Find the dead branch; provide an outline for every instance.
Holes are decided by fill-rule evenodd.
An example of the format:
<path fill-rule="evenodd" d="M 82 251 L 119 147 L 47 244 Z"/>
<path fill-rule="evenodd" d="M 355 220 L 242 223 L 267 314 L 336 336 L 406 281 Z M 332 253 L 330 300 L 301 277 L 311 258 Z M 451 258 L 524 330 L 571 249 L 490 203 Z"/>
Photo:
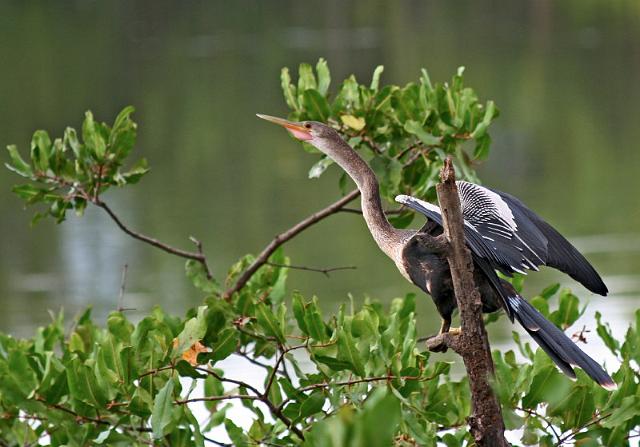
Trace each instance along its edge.
<path fill-rule="evenodd" d="M 484 328 L 481 297 L 473 278 L 473 262 L 469 251 L 466 246 L 463 230 L 463 220 L 455 178 L 455 173 L 451 159 L 447 157 L 441 172 L 441 182 L 436 187 L 443 218 L 444 234 L 450 246 L 447 257 L 451 272 L 457 304 L 460 312 L 461 332 L 459 336 L 443 336 L 443 341 L 463 358 L 469 380 L 472 404 L 472 413 L 468 419 L 470 431 L 478 446 L 497 447 L 510 445 L 504 437 L 504 424 L 499 403 L 490 383 L 494 370 L 487 334 Z"/>

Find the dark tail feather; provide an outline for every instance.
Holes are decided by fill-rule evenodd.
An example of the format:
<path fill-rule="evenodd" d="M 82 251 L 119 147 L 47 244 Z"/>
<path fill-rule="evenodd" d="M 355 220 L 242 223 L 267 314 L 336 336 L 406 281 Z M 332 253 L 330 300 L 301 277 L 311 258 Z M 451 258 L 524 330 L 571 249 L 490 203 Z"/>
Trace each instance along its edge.
<path fill-rule="evenodd" d="M 510 296 L 509 301 L 515 313 L 515 317 L 536 342 L 549 356 L 564 374 L 573 379 L 577 378 L 572 367 L 577 366 L 583 369 L 587 375 L 604 388 L 610 390 L 616 389 L 617 385 L 601 366 L 585 353 L 562 331 L 549 321 L 521 296 Z"/>

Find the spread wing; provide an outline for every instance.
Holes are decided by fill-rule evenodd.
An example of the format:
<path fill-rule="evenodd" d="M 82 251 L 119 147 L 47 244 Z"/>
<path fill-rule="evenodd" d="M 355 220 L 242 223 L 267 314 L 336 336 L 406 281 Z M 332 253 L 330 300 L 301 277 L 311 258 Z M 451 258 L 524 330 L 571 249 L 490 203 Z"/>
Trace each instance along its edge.
<path fill-rule="evenodd" d="M 464 181 L 457 181 L 465 227 L 464 231 L 467 244 L 476 255 L 488 261 L 491 267 L 509 275 L 515 272 L 523 273 L 527 270 L 538 270 L 539 265 L 548 265 L 563 271 L 595 293 L 606 295 L 607 289 L 599 275 L 587 260 L 558 232 L 513 196 Z M 411 196 L 396 196 L 397 201 L 421 213 L 442 226 L 442 217 L 439 207 Z"/>

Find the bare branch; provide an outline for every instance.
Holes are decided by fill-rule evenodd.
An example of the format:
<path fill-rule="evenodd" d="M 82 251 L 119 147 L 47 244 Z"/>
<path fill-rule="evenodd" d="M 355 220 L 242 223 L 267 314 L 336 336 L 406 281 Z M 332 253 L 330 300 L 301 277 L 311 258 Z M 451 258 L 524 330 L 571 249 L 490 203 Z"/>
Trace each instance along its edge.
<path fill-rule="evenodd" d="M 133 309 L 124 308 L 124 302 L 125 288 L 128 268 L 128 264 L 124 264 L 122 271 L 120 288 L 119 292 L 118 303 L 117 311 L 122 312 L 126 310 L 131 310 Z"/>
<path fill-rule="evenodd" d="M 175 400 L 174 403 L 181 405 L 197 402 L 206 402 L 221 401 L 237 399 L 242 400 L 262 400 L 259 396 L 247 395 L 224 395 L 222 396 L 208 396 L 193 398 L 182 400 Z"/>
<path fill-rule="evenodd" d="M 268 261 L 264 264 L 276 267 L 307 271 L 321 273 L 325 275 L 326 277 L 330 277 L 330 273 L 335 271 L 348 270 L 354 270 L 358 268 L 355 266 L 346 266 L 327 268 L 318 268 L 303 266 L 282 264 L 274 263 Z"/>
<path fill-rule="evenodd" d="M 226 443 L 218 441 L 203 435 L 203 439 L 208 442 L 218 446 L 221 447 L 233 447 L 233 445 L 231 444 Z"/>
<path fill-rule="evenodd" d="M 195 367 L 196 370 L 210 375 L 214 377 L 221 382 L 231 383 L 240 387 L 245 388 L 253 393 L 259 397 L 263 395 L 256 388 L 249 384 L 245 382 L 234 379 L 232 379 L 221 376 L 214 371 L 213 370 L 201 367 Z"/>
<path fill-rule="evenodd" d="M 212 278 L 210 271 L 208 267 L 206 257 L 202 251 L 202 244 L 198 241 L 192 238 L 197 247 L 197 252 L 191 252 L 176 248 L 162 242 L 156 239 L 137 232 L 131 229 L 123 223 L 119 217 L 115 213 L 104 201 L 98 199 L 92 203 L 108 212 L 107 213 L 120 229 L 130 236 L 141 241 L 156 247 L 168 253 L 187 259 L 191 259 L 201 263 L 205 269 L 208 279 Z"/>
<path fill-rule="evenodd" d="M 200 367 L 195 367 L 196 370 L 209 374 L 221 381 L 231 383 L 244 388 L 256 395 L 213 396 L 200 398 L 194 398 L 175 402 L 181 404 L 200 401 L 211 401 L 235 399 L 253 400 L 257 400 L 265 404 L 269 409 L 274 417 L 279 419 L 294 433 L 302 440 L 304 440 L 304 434 L 295 425 L 292 421 L 283 414 L 281 409 L 272 402 L 268 396 L 269 389 L 273 381 L 273 376 L 269 379 L 270 383 L 265 387 L 265 391 L 261 393 L 254 387 L 248 383 L 223 377 L 219 375 L 214 371 Z M 287 349 L 285 353 L 301 347 L 302 346 L 296 346 Z M 274 372 L 278 368 L 278 364 L 280 360 L 278 360 L 274 368 Z M 284 356 L 283 354 L 280 358 Z"/>
<path fill-rule="evenodd" d="M 472 413 L 468 420 L 470 431 L 477 445 L 502 447 L 509 445 L 504 436 L 505 429 L 500 406 L 490 384 L 494 369 L 488 340 L 483 321 L 481 296 L 474 282 L 473 273 L 474 267 L 470 253 L 466 246 L 463 228 L 463 220 L 452 161 L 450 157 L 445 160 L 441 175 L 441 182 L 436 187 L 443 219 L 444 234 L 450 246 L 447 257 L 450 268 L 457 303 L 460 313 L 461 333 L 450 347 L 462 356 L 469 380 L 472 403 Z M 447 341 L 453 341 L 449 336 Z"/>
<path fill-rule="evenodd" d="M 384 381 L 388 382 L 394 380 L 421 381 L 419 382 L 431 380 L 435 377 L 433 376 L 426 377 L 416 376 L 404 376 L 386 375 L 388 376 L 369 377 L 338 382 L 326 383 L 319 383 L 306 386 L 298 389 L 299 393 L 336 386 L 350 386 L 362 383 L 367 383 Z M 287 398 L 278 406 L 283 409 L 285 405 L 293 399 L 291 398 Z"/>
<path fill-rule="evenodd" d="M 356 189 L 354 189 L 339 200 L 319 211 L 314 213 L 284 232 L 276 236 L 263 250 L 254 261 L 241 275 L 234 285 L 224 292 L 223 297 L 228 300 L 233 294 L 242 289 L 259 268 L 265 264 L 270 256 L 283 244 L 291 239 L 309 227 L 329 216 L 339 211 L 348 203 L 357 197 L 361 193 Z"/>
<path fill-rule="evenodd" d="M 213 276 L 208 265 L 206 257 L 204 254 L 203 249 L 203 245 L 201 241 L 192 236 L 188 237 L 196 246 L 198 254 L 202 257 L 200 261 L 205 271 L 206 276 L 209 280 L 213 279 Z"/>

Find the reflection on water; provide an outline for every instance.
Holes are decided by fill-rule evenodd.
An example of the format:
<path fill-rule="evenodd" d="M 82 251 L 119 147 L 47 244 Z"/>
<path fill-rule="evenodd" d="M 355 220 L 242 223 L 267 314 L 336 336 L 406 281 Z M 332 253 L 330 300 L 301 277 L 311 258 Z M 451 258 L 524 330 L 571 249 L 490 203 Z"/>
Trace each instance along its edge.
<path fill-rule="evenodd" d="M 493 153 L 480 172 L 487 184 L 515 194 L 573 239 L 601 271 L 613 294 L 607 298 L 592 298 L 591 308 L 606 311 L 621 329 L 627 325 L 640 292 L 640 209 L 636 193 L 640 188 L 639 126 L 640 13 L 635 2 L 617 1 L 615 9 L 602 2 L 533 2 L 524 7 L 507 2 L 471 1 L 462 3 L 405 1 L 393 6 L 381 1 L 335 1 L 311 4 L 296 2 L 209 2 L 184 8 L 170 3 L 159 9 L 143 2 L 0 3 L 1 60 L 6 68 L 0 75 L 0 135 L 3 143 L 17 143 L 25 150 L 32 130 L 43 127 L 59 135 L 67 124 L 78 126 L 85 109 L 92 108 L 98 118 L 109 120 L 125 104 L 134 104 L 140 126 L 138 152 L 149 159 L 154 171 L 132 190 L 111 192 L 106 198 L 129 225 L 177 246 L 189 247 L 189 234 L 202 240 L 216 275 L 222 278 L 227 267 L 244 253 L 260 250 L 275 234 L 338 197 L 335 167 L 320 180 L 309 181 L 305 174 L 313 160 L 290 138 L 253 118 L 256 112 L 284 114 L 278 79 L 279 67 L 327 57 L 336 81 L 353 72 L 366 80 L 376 64 L 385 64 L 384 81 L 402 83 L 417 78 L 420 67 L 429 67 L 434 79 L 446 80 L 459 65 L 467 65 L 468 82 L 485 98 L 494 98 L 503 112 L 493 132 Z M 48 319 L 47 309 L 73 314 L 91 304 L 100 317 L 117 306 L 123 265 L 128 264 L 125 305 L 137 309 L 132 315 L 144 315 L 155 303 L 181 314 L 201 298 L 183 279 L 183 263 L 125 236 L 97 209 L 57 227 L 48 221 L 29 229 L 29 213 L 20 212 L 20 202 L 7 191 L 16 179 L 4 170 L 0 175 L 0 235 L 3 249 L 0 255 L 0 330 L 26 336 Z M 291 285 L 307 294 L 316 293 L 331 311 L 351 291 L 359 299 L 366 295 L 386 300 L 413 290 L 376 248 L 358 215 L 334 215 L 286 246 L 295 263 L 315 266 L 358 265 L 358 270 L 335 272 L 330 279 L 309 272 L 290 272 Z M 584 298 L 589 294 L 564 276 L 548 271 L 532 276 L 526 290 L 529 297 L 553 279 L 565 281 Z M 433 332 L 438 324 L 430 299 L 419 303 L 421 333 Z M 592 324 L 586 316 L 578 324 Z"/>

